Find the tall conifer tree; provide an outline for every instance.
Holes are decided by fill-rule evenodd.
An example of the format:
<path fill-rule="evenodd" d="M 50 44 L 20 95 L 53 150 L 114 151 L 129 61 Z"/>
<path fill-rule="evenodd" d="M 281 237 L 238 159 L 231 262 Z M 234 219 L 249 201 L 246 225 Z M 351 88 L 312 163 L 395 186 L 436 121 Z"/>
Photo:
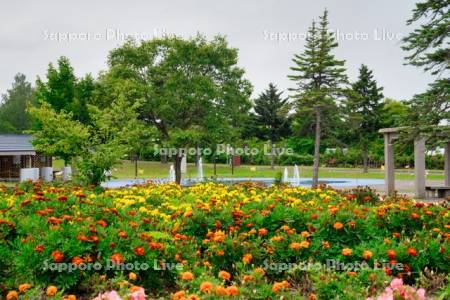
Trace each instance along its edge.
<path fill-rule="evenodd" d="M 320 160 L 320 149 L 322 133 L 322 126 L 323 122 L 322 117 L 325 110 L 337 110 L 337 99 L 340 94 L 342 85 L 347 82 L 347 78 L 345 74 L 345 61 L 336 59 L 332 52 L 338 45 L 334 36 L 329 30 L 328 13 L 326 9 L 320 19 L 319 25 L 314 21 L 309 29 L 304 52 L 294 57 L 293 61 L 295 66 L 290 69 L 295 73 L 288 77 L 296 83 L 296 88 L 292 89 L 294 93 L 293 98 L 297 100 L 297 111 L 308 112 L 314 115 L 315 129 L 314 161 L 313 172 L 313 187 L 318 186 L 318 176 Z"/>

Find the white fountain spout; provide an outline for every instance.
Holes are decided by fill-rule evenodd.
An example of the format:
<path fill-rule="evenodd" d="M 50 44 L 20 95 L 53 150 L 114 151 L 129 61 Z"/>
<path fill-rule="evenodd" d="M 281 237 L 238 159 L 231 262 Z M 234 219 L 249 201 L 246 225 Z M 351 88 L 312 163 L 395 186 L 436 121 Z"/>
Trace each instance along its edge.
<path fill-rule="evenodd" d="M 299 170 L 298 166 L 296 164 L 294 165 L 293 180 L 295 185 L 298 186 L 300 185 L 300 181 Z"/>
<path fill-rule="evenodd" d="M 198 162 L 197 171 L 198 180 L 201 181 L 203 181 L 204 177 L 203 171 L 202 158 L 199 158 Z"/>
<path fill-rule="evenodd" d="M 174 165 L 170 165 L 169 174 L 169 182 L 174 182 L 176 181 L 175 172 Z"/>
<path fill-rule="evenodd" d="M 288 170 L 285 166 L 284 170 L 283 179 L 283 183 L 288 183 L 289 181 L 289 177 Z"/>

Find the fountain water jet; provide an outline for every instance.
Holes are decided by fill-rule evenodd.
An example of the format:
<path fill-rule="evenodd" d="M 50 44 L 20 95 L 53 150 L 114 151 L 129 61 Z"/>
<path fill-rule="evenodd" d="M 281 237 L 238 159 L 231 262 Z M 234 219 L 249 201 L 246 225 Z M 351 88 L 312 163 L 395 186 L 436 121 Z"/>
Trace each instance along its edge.
<path fill-rule="evenodd" d="M 176 180 L 175 174 L 174 165 L 170 165 L 169 174 L 169 182 L 175 182 Z"/>
<path fill-rule="evenodd" d="M 297 165 L 295 163 L 294 167 L 293 176 L 293 183 L 296 185 L 294 186 L 299 186 L 300 184 L 299 169 Z"/>
<path fill-rule="evenodd" d="M 284 168 L 283 181 L 283 183 L 288 183 L 289 181 L 288 169 L 286 168 Z"/>
<path fill-rule="evenodd" d="M 198 162 L 197 171 L 198 180 L 201 181 L 203 181 L 204 177 L 203 171 L 202 158 L 199 158 Z"/>

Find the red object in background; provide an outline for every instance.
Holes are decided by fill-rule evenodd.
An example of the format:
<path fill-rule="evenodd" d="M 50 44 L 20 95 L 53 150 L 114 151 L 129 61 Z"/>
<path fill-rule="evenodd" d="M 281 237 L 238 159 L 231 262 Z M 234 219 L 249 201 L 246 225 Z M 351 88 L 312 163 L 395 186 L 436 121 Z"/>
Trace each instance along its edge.
<path fill-rule="evenodd" d="M 233 165 L 236 166 L 240 166 L 241 164 L 241 160 L 240 156 L 233 156 Z"/>

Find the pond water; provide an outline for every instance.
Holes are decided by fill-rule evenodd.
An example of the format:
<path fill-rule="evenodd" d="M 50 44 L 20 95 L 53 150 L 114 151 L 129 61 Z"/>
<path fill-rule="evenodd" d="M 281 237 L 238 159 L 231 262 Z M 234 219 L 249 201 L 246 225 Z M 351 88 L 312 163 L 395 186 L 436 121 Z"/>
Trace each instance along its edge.
<path fill-rule="evenodd" d="M 336 188 L 341 188 L 361 186 L 384 185 L 384 179 L 369 179 L 347 178 L 322 178 L 318 180 L 320 184 L 326 184 Z M 242 178 L 218 178 L 214 181 L 229 184 L 244 182 L 259 182 L 268 185 L 273 185 L 274 179 L 272 178 L 241 177 Z M 113 180 L 102 183 L 102 186 L 106 188 L 115 188 L 126 187 L 138 184 L 142 184 L 147 181 L 143 179 L 120 179 L 118 180 Z M 312 182 L 311 178 L 299 178 L 299 184 L 295 183 L 294 179 L 290 178 L 289 181 L 290 185 L 295 186 L 310 187 Z M 184 179 L 181 185 L 189 186 L 199 182 L 197 179 Z M 167 177 L 162 179 L 152 179 L 153 182 L 160 183 L 168 182 Z"/>

